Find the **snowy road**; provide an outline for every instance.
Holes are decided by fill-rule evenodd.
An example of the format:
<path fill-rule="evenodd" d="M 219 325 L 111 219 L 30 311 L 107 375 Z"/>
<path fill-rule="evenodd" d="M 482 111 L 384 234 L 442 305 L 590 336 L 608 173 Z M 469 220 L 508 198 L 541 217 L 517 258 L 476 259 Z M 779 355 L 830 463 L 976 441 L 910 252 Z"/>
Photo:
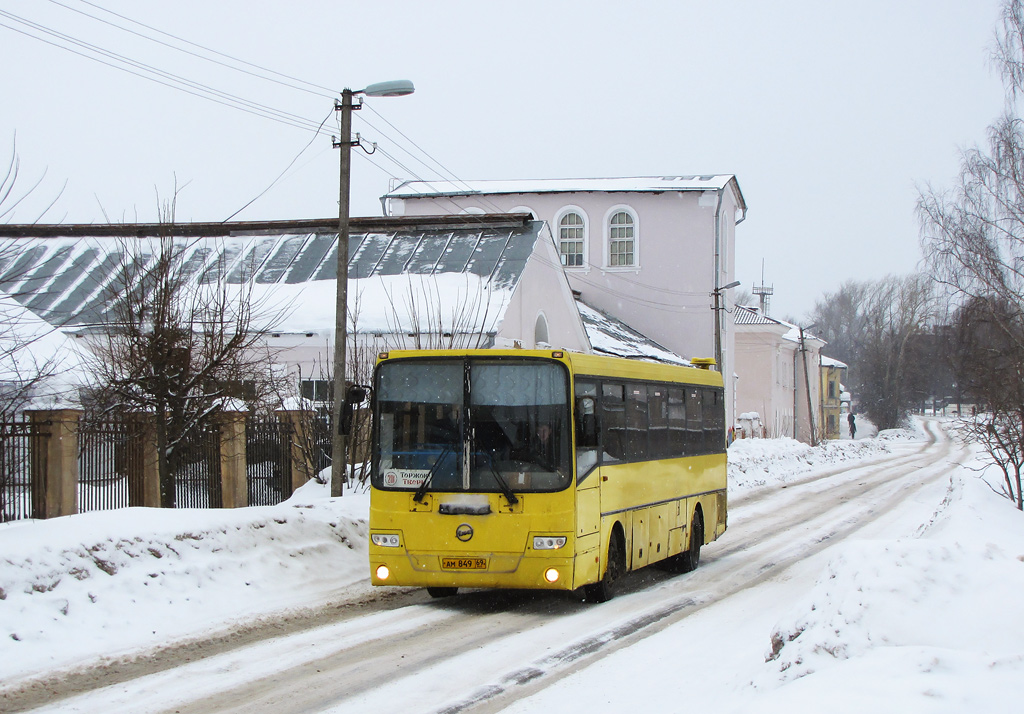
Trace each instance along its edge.
<path fill-rule="evenodd" d="M 803 480 L 750 493 L 731 503 L 729 530 L 721 540 L 705 549 L 699 570 L 679 577 L 652 569 L 631 575 L 621 595 L 605 605 L 586 604 L 569 595 L 511 592 L 470 592 L 450 600 L 428 602 L 419 591 L 361 605 L 327 625 L 299 627 L 283 636 L 273 631 L 251 642 L 210 656 L 198 645 L 180 653 L 178 662 L 162 662 L 156 672 L 152 661 L 126 665 L 112 685 L 58 701 L 42 690 L 26 696 L 16 704 L 30 706 L 50 700 L 40 711 L 83 712 L 165 711 L 198 714 L 206 712 L 492 712 L 501 710 L 610 655 L 619 652 L 703 610 L 791 575 L 788 569 L 887 516 L 927 489 L 922 518 L 938 508 L 951 470 L 955 446 L 930 422 L 928 443 L 895 444 L 889 457 L 850 468 L 817 473 Z"/>

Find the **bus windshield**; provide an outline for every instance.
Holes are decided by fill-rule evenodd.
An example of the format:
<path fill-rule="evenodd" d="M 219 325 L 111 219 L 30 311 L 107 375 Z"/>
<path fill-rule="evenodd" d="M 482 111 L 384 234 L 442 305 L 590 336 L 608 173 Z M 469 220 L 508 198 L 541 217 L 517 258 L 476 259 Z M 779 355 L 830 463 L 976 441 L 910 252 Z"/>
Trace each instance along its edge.
<path fill-rule="evenodd" d="M 376 488 L 399 490 L 497 492 L 539 492 L 565 489 L 571 480 L 568 380 L 566 368 L 559 363 L 534 360 L 468 358 L 453 360 L 397 360 L 380 364 L 376 377 L 375 439 L 371 480 Z"/>

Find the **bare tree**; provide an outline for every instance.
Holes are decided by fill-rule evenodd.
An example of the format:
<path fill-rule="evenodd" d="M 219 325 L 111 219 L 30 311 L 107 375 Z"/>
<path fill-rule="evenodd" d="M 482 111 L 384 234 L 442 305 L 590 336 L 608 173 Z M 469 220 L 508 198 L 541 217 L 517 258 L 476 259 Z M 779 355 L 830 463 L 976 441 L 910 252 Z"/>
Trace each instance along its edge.
<path fill-rule="evenodd" d="M 850 280 L 841 284 L 836 292 L 826 293 L 817 301 L 807 320 L 814 325 L 814 333 L 824 339 L 828 344 L 822 348 L 822 353 L 846 363 L 849 368 L 847 379 L 852 381 L 855 376 L 858 353 L 864 341 L 865 322 L 864 311 L 871 287 L 869 283 Z"/>
<path fill-rule="evenodd" d="M 1024 155 L 1024 124 L 1017 107 L 1024 85 L 1024 0 L 1006 0 L 997 32 L 997 49 L 993 57 L 1005 83 L 1006 105 L 1004 112 L 988 129 L 988 145 L 963 151 L 960 169 L 953 188 L 941 190 L 930 187 L 922 191 L 917 204 L 922 224 L 922 241 L 926 257 L 956 311 L 954 334 L 957 378 L 968 393 L 987 404 L 984 419 L 972 418 L 964 429 L 984 446 L 992 463 L 998 465 L 1005 475 L 1014 470 L 1018 474 L 1016 486 L 1007 478 L 1007 490 L 1021 508 L 1018 457 L 1024 449 L 1024 396 L 1020 389 L 1024 359 Z"/>
<path fill-rule="evenodd" d="M 405 292 L 399 295 L 385 290 L 390 309 L 388 315 L 389 334 L 412 337 L 410 347 L 417 349 L 444 349 L 479 348 L 488 346 L 491 331 L 495 326 L 498 316 L 492 293 L 484 282 L 474 290 L 470 276 L 466 276 L 465 290 L 454 299 L 445 299 L 436 280 L 421 276 L 417 282 L 410 276 Z M 404 340 L 397 340 L 389 346 L 396 349 L 405 345 Z"/>
<path fill-rule="evenodd" d="M 122 259 L 110 290 L 110 301 L 102 329 L 90 339 L 94 355 L 92 366 L 98 383 L 97 400 L 108 409 L 149 412 L 155 415 L 161 502 L 164 507 L 175 506 L 174 472 L 188 436 L 209 425 L 229 400 L 240 400 L 250 407 L 279 393 L 277 381 L 284 376 L 274 368 L 265 340 L 280 312 L 270 311 L 253 296 L 251 282 L 231 286 L 222 281 L 207 282 L 183 269 L 192 245 L 169 237 L 159 237 L 148 244 L 123 242 Z"/>
<path fill-rule="evenodd" d="M 880 429 L 902 427 L 920 391 L 919 378 L 925 370 L 921 369 L 924 358 L 918 349 L 922 344 L 917 338 L 926 333 L 932 320 L 935 302 L 930 279 L 922 274 L 902 277 L 889 277 L 875 282 L 869 290 L 863 313 L 864 324 L 863 341 L 858 357 L 860 404 L 871 420 Z"/>
<path fill-rule="evenodd" d="M 835 293 L 827 293 L 816 304 L 809 318 L 815 324 L 815 332 L 828 342 L 822 352 L 846 363 L 849 368 L 846 381 L 858 397 L 860 406 L 880 430 L 902 426 L 912 405 L 921 399 L 921 395 L 930 391 L 928 361 L 924 355 L 935 303 L 930 279 L 922 275 L 903 276 L 892 276 L 873 282 L 846 281 Z"/>
<path fill-rule="evenodd" d="M 0 420 L 9 419 L 22 410 L 31 399 L 39 395 L 41 386 L 56 376 L 64 368 L 64 359 L 53 328 L 29 313 L 16 301 L 18 296 L 7 294 L 7 287 L 21 282 L 27 277 L 17 263 L 19 252 L 17 244 L 12 241 L 0 245 Z M 13 216 L 17 208 L 37 190 L 45 178 L 45 172 L 30 186 L 24 188 L 15 137 L 4 175 L 0 179 L 0 221 L 6 221 Z M 59 192 L 47 206 L 34 219 L 39 221 L 61 196 Z"/>

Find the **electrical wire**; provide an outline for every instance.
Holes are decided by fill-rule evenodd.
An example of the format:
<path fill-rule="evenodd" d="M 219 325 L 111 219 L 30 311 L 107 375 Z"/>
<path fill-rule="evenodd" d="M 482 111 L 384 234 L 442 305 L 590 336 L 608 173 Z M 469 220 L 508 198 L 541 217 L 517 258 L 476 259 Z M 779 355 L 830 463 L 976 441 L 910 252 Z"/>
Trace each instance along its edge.
<path fill-rule="evenodd" d="M 298 90 L 332 98 L 337 95 L 336 90 L 309 82 L 241 59 L 196 43 L 146 24 L 100 6 L 87 0 L 79 0 L 84 4 L 156 33 L 229 60 L 314 88 L 313 90 L 287 83 L 244 70 L 183 49 L 129 29 L 68 6 L 56 0 L 50 0 L 52 3 L 130 33 L 184 53 L 242 72 Z"/>
<path fill-rule="evenodd" d="M 40 32 L 88 51 L 81 51 L 1 22 L 0 26 L 31 38 L 105 65 L 171 88 L 230 107 L 301 129 L 312 130 L 316 126 L 315 122 L 300 116 L 262 105 L 159 69 L 77 39 L 20 17 L 0 9 L 0 16 L 21 24 Z"/>
<path fill-rule="evenodd" d="M 273 188 L 284 176 L 288 171 L 319 137 L 319 132 L 327 121 L 333 115 L 333 108 L 322 121 L 315 134 L 310 140 L 271 183 L 261 192 L 221 222 L 227 222 L 247 208 Z"/>
<path fill-rule="evenodd" d="M 238 96 L 114 52 L 6 11 L 0 10 L 0 16 L 54 39 L 49 39 L 1 22 L 0 26 L 79 56 L 176 90 L 282 124 L 320 134 L 325 122 L 319 124 L 298 115 Z M 190 41 L 84 0 L 79 0 L 84 4 L 150 31 L 229 60 L 307 86 L 303 87 L 235 66 L 176 46 L 55 0 L 49 0 L 52 4 L 160 45 L 247 75 L 320 96 L 335 97 L 333 90 L 232 56 Z M 471 191 L 472 187 L 457 176 L 376 110 L 363 103 L 378 117 L 450 177 L 443 179 L 444 183 L 461 184 Z M 389 140 L 398 148 L 429 171 L 435 168 L 403 146 L 401 142 L 368 120 L 355 115 L 364 123 Z M 410 177 L 439 192 L 436 186 L 386 150 L 381 149 L 382 155 Z M 274 181 L 257 198 L 275 186 L 307 149 L 308 144 Z M 442 200 L 451 207 L 451 214 L 465 212 L 453 199 L 447 197 Z M 478 200 L 498 212 L 504 211 L 485 196 L 477 196 Z M 369 157 L 363 156 L 380 170 L 393 178 L 389 171 Z"/>

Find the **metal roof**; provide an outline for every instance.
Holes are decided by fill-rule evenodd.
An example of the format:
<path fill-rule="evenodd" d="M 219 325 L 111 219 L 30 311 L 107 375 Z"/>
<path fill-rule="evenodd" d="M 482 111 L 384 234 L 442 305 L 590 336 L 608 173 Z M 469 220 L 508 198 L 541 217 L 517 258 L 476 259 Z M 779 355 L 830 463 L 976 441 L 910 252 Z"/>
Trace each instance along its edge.
<path fill-rule="evenodd" d="M 694 175 L 614 178 L 548 179 L 450 181 L 406 181 L 381 198 L 409 199 L 423 197 L 444 197 L 507 194 L 524 194 L 590 192 L 629 192 L 652 193 L 680 191 L 699 191 L 720 190 L 732 185 L 741 208 L 746 209 L 746 204 L 734 174 Z"/>
<path fill-rule="evenodd" d="M 172 240 L 182 250 L 182 272 L 190 279 L 205 284 L 222 279 L 229 284 L 295 284 L 336 279 L 337 225 L 333 220 L 264 223 L 143 225 L 0 226 L 0 291 L 8 293 L 34 313 L 56 326 L 76 326 L 102 323 L 111 296 L 119 289 L 118 267 L 126 260 L 152 259 L 160 239 Z M 353 219 L 349 241 L 349 274 L 352 279 L 406 274 L 429 275 L 464 273 L 483 277 L 496 288 L 513 288 L 518 282 L 544 224 L 521 216 L 503 214 L 492 216 L 366 219 Z"/>

